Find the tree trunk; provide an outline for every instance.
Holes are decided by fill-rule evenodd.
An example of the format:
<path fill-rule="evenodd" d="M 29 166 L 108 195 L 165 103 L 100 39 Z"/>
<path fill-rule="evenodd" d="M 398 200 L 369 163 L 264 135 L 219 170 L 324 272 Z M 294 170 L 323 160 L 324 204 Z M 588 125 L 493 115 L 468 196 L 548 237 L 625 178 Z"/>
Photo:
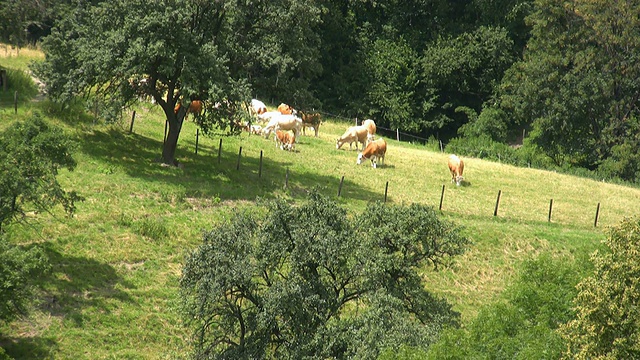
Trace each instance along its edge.
<path fill-rule="evenodd" d="M 177 114 L 173 113 L 173 109 L 166 111 L 168 124 L 168 132 L 167 137 L 163 146 L 162 157 L 162 163 L 173 166 L 179 165 L 175 158 L 176 148 L 177 150 L 177 144 L 183 122 L 187 111 L 187 107 L 182 106 Z"/>

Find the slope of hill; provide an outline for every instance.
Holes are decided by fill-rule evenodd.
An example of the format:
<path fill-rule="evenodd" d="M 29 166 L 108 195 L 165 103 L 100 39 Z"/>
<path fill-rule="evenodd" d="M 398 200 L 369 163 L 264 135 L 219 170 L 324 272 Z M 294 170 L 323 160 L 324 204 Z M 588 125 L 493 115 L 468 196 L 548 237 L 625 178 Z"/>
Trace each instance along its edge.
<path fill-rule="evenodd" d="M 61 213 L 32 215 L 28 225 L 14 224 L 8 230 L 12 240 L 21 244 L 38 243 L 45 248 L 54 269 L 40 282 L 39 296 L 30 317 L 0 327 L 1 345 L 15 358 L 95 359 L 100 358 L 168 358 L 185 355 L 188 338 L 177 307 L 178 282 L 185 253 L 199 244 L 202 231 L 242 210 L 254 209 L 259 199 L 281 197 L 295 201 L 304 199 L 308 190 L 316 187 L 352 212 L 359 212 L 369 201 L 383 201 L 387 187 L 387 203 L 421 202 L 438 208 L 442 199 L 442 215 L 464 227 L 464 234 L 473 241 L 473 247 L 450 269 L 425 273 L 429 289 L 453 302 L 465 321 L 473 317 L 481 306 L 492 302 L 513 276 L 515 266 L 524 259 L 543 252 L 586 260 L 604 237 L 603 229 L 627 216 L 637 215 L 638 189 L 577 178 L 546 171 L 519 168 L 465 157 L 465 186 L 457 187 L 450 183 L 446 154 L 388 139 L 389 147 L 384 167 L 356 166 L 357 151 L 335 150 L 335 140 L 349 124 L 328 119 L 320 128 L 320 138 L 302 137 L 295 153 L 276 149 L 273 140 L 254 135 L 226 136 L 221 133 L 197 137 L 194 122 L 185 122 L 177 155 L 184 168 L 165 168 L 154 161 L 160 154 L 165 123 L 159 110 L 147 103 L 138 107 L 132 134 L 128 133 L 132 113 L 124 113 L 122 123 L 110 125 L 99 123 L 76 106 L 62 114 L 46 102 L 21 106 L 17 116 L 3 108 L 1 129 L 13 120 L 25 118 L 34 111 L 41 111 L 78 140 L 77 170 L 60 174 L 61 183 L 85 197 L 73 218 L 65 218 Z M 493 216 L 499 192 L 500 198 L 497 216 Z M 553 202 L 551 223 L 548 219 L 551 198 Z M 597 208 L 599 210 L 597 227 L 593 227 Z"/>

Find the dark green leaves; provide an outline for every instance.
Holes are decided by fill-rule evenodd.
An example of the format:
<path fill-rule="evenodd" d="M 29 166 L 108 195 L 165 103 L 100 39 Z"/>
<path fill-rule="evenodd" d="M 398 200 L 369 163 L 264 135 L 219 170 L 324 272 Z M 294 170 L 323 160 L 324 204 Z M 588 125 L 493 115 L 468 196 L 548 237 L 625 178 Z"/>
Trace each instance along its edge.
<path fill-rule="evenodd" d="M 190 326 L 195 333 L 197 357 L 282 357 L 293 358 L 320 357 L 373 356 L 386 346 L 403 343 L 413 346 L 424 346 L 431 342 L 443 325 L 456 323 L 457 315 L 447 303 L 426 292 L 418 272 L 430 265 L 445 264 L 465 249 L 467 240 L 459 236 L 455 227 L 438 219 L 432 209 L 423 206 L 399 207 L 372 205 L 362 214 L 352 217 L 335 203 L 313 192 L 306 203 L 296 206 L 280 201 L 271 202 L 265 217 L 243 214 L 205 234 L 205 243 L 188 256 L 181 283 Z"/>
<path fill-rule="evenodd" d="M 62 205 L 68 213 L 72 213 L 75 208 L 74 203 L 80 198 L 73 192 L 68 192 L 63 189 L 56 179 L 59 170 L 63 168 L 73 170 L 76 164 L 72 156 L 74 146 L 70 139 L 59 129 L 50 126 L 41 119 L 40 115 L 35 114 L 28 121 L 15 123 L 0 135 L 0 204 L 0 227 L 29 210 L 40 211 L 46 211 L 58 204 Z"/>

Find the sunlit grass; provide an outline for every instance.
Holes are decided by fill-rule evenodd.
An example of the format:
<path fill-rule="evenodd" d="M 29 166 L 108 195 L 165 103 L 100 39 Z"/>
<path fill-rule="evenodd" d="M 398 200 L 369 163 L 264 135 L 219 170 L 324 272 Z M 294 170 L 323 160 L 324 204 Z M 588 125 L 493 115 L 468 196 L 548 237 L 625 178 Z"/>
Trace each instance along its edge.
<path fill-rule="evenodd" d="M 370 201 L 382 201 L 388 181 L 387 203 L 394 204 L 424 203 L 439 209 L 443 187 L 442 215 L 462 228 L 474 245 L 449 269 L 423 269 L 428 289 L 448 299 L 467 321 L 483 306 L 492 302 L 513 277 L 517 263 L 543 252 L 586 260 L 604 237 L 603 229 L 637 213 L 640 190 L 544 171 L 516 167 L 465 157 L 465 186 L 452 185 L 446 163 L 448 154 L 387 139 L 389 147 L 384 166 L 374 170 L 368 163 L 356 166 L 357 150 L 335 149 L 335 140 L 351 123 L 328 118 L 320 128 L 320 137 L 302 136 L 295 153 L 277 149 L 272 139 L 254 135 L 226 136 L 222 131 L 198 138 L 198 155 L 195 151 L 197 126 L 191 121 L 185 122 L 176 153 L 184 168 L 167 168 L 154 161 L 160 156 L 165 122 L 158 107 L 143 103 L 137 110 L 132 134 L 128 133 L 132 112 L 125 112 L 120 123 L 110 125 L 95 121 L 78 106 L 61 113 L 47 101 L 25 104 L 17 114 L 5 117 L 1 129 L 40 110 L 78 141 L 77 166 L 74 172 L 62 171 L 59 178 L 64 187 L 85 197 L 73 218 L 66 218 L 59 209 L 49 214 L 33 214 L 28 225 L 16 224 L 7 229 L 14 242 L 22 244 L 40 243 L 45 247 L 53 266 L 52 273 L 39 281 L 40 291 L 31 316 L 0 328 L 8 353 L 18 358 L 94 359 L 99 358 L 167 358 L 184 355 L 188 338 L 178 311 L 178 283 L 185 254 L 201 242 L 201 233 L 240 211 L 254 211 L 259 200 L 279 197 L 294 201 L 303 200 L 313 187 L 354 213 L 363 211 Z M 598 226 L 594 227 L 596 204 L 601 203 Z M 501 195 L 497 216 L 493 216 L 499 190 Z M 551 223 L 548 219 L 550 199 L 554 199 Z M 337 196 L 342 176 L 341 197 Z M 221 157 L 217 157 L 221 138 Z M 5 106 L 0 112 L 9 114 Z"/>

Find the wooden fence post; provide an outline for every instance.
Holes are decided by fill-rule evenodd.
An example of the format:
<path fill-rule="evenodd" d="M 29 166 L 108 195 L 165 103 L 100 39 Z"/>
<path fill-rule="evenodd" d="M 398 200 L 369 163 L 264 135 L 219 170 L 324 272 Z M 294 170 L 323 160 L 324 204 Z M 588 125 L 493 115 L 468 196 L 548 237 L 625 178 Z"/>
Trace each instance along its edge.
<path fill-rule="evenodd" d="M 134 123 L 136 114 L 136 112 L 134 109 L 132 116 L 129 130 L 129 134 L 131 134 L 133 130 Z"/>
<path fill-rule="evenodd" d="M 236 170 L 239 170 L 240 164 L 241 155 L 242 151 L 242 147 L 240 147 L 239 150 L 237 162 Z"/>
<path fill-rule="evenodd" d="M 262 171 L 263 159 L 263 150 L 261 150 L 260 153 L 259 170 L 259 178 L 261 178 Z"/>
<path fill-rule="evenodd" d="M 218 157 L 218 163 L 222 162 L 221 161 L 221 154 L 222 144 L 223 142 L 222 137 L 219 142 Z"/>
<path fill-rule="evenodd" d="M 344 179 L 344 174 L 341 178 L 339 185 L 338 193 L 337 196 L 339 197 L 341 196 L 341 192 Z"/>
<path fill-rule="evenodd" d="M 548 216 L 548 222 L 551 222 L 552 210 L 553 203 L 553 199 L 550 199 L 549 211 Z"/>
<path fill-rule="evenodd" d="M 494 217 L 497 216 L 498 212 L 499 205 L 501 194 L 501 190 L 499 190 L 495 207 L 494 213 Z"/>
<path fill-rule="evenodd" d="M 397 141 L 400 141 L 399 134 L 399 129 L 397 129 L 396 132 L 397 137 Z"/>
<path fill-rule="evenodd" d="M 599 217 L 600 203 L 598 203 L 597 206 L 595 217 L 594 223 L 594 227 L 597 227 L 598 217 Z"/>
<path fill-rule="evenodd" d="M 439 210 L 442 211 L 443 199 L 445 190 L 445 186 L 443 183 L 442 188 L 441 197 L 440 201 Z"/>
<path fill-rule="evenodd" d="M 387 181 L 385 187 L 384 199 L 384 203 L 388 202 L 387 201 L 387 196 L 389 181 Z"/>
<path fill-rule="evenodd" d="M 196 134 L 195 151 L 196 156 L 198 153 L 199 136 L 199 128 L 197 128 L 196 130 Z"/>
<path fill-rule="evenodd" d="M 17 114 L 18 102 L 18 91 L 15 91 L 14 96 L 14 104 L 15 114 Z"/>

